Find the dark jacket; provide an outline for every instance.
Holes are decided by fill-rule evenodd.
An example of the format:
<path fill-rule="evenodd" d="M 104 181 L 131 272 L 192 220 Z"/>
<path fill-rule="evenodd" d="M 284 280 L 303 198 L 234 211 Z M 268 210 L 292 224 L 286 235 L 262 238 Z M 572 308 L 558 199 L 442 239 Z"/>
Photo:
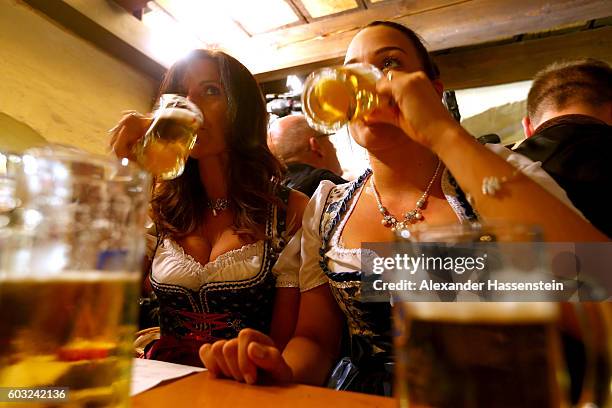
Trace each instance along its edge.
<path fill-rule="evenodd" d="M 329 180 L 336 184 L 343 184 L 347 182 L 345 179 L 326 169 L 316 168 L 304 163 L 289 163 L 287 166 L 287 172 L 283 181 L 282 184 L 288 187 L 302 192 L 309 197 L 311 197 L 319 185 L 322 180 Z"/>
<path fill-rule="evenodd" d="M 612 186 L 612 126 L 589 116 L 581 115 L 564 115 L 550 120 L 539 126 L 533 136 L 523 142 L 515 151 L 524 155 L 535 161 L 542 161 L 542 168 L 555 179 L 558 184 L 564 189 L 572 202 L 594 226 L 607 235 L 612 238 L 612 214 L 608 195 Z"/>

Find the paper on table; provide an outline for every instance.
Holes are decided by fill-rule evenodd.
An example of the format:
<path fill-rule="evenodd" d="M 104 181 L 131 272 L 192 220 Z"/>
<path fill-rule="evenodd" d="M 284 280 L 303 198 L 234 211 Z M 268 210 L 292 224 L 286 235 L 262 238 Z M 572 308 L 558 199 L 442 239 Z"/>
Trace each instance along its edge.
<path fill-rule="evenodd" d="M 132 369 L 131 391 L 130 395 L 133 396 L 154 387 L 162 382 L 166 380 L 182 377 L 192 373 L 204 371 L 205 369 L 198 367 L 169 363 L 161 361 L 144 359 L 134 359 Z"/>

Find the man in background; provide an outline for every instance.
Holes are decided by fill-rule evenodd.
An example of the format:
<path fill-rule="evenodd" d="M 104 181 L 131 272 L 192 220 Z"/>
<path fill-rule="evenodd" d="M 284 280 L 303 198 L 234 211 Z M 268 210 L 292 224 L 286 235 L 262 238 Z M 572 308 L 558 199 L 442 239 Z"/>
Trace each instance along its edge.
<path fill-rule="evenodd" d="M 612 181 L 612 68 L 604 62 L 592 59 L 574 61 L 553 64 L 538 73 L 535 77 L 527 98 L 527 115 L 523 120 L 524 133 L 527 138 L 514 150 L 536 161 L 541 161 L 543 169 L 549 173 L 566 192 L 573 203 L 591 223 L 612 238 L 612 214 L 608 197 Z"/>
<path fill-rule="evenodd" d="M 347 183 L 340 175 L 342 171 L 337 157 L 335 148 L 329 139 L 329 135 L 321 134 L 309 127 L 303 115 L 291 115 L 280 118 L 271 124 L 269 132 L 268 145 L 273 154 L 287 166 L 287 173 L 282 185 L 298 190 L 311 197 L 321 180 L 329 180 L 336 184 Z"/>
<path fill-rule="evenodd" d="M 541 161 L 543 169 L 549 173 L 566 192 L 573 203 L 591 223 L 612 238 L 612 214 L 607 196 L 612 183 L 612 71 L 607 63 L 591 59 L 552 64 L 537 74 L 527 97 L 527 115 L 523 120 L 523 127 L 526 138 L 515 150 L 535 161 Z M 569 369 L 572 403 L 578 403 L 587 367 L 587 349 L 572 308 L 562 303 L 562 316 L 560 323 L 563 352 Z M 590 364 L 598 365 L 607 358 L 607 354 L 598 352 Z M 595 396 L 603 391 L 592 389 Z"/>

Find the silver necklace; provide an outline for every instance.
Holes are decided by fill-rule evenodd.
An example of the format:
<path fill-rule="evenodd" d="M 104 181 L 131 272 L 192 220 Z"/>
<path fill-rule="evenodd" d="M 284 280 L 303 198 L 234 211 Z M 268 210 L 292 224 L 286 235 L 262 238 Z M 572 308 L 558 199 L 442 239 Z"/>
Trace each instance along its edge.
<path fill-rule="evenodd" d="M 209 200 L 207 204 L 207 207 L 212 210 L 213 216 L 217 216 L 219 211 L 222 211 L 228 209 L 230 203 L 229 199 L 225 198 L 218 198 L 213 200 Z"/>
<path fill-rule="evenodd" d="M 380 196 L 375 186 L 373 177 L 370 178 L 370 182 L 378 207 L 379 212 L 382 214 L 383 218 L 381 221 L 382 225 L 394 231 L 400 231 L 407 230 L 409 225 L 414 224 L 423 220 L 422 210 L 425 206 L 430 193 L 430 191 L 441 167 L 442 162 L 439 160 L 435 171 L 424 192 L 416 202 L 416 207 L 412 210 L 405 213 L 402 221 L 400 221 L 396 216 L 392 215 L 382 203 Z"/>

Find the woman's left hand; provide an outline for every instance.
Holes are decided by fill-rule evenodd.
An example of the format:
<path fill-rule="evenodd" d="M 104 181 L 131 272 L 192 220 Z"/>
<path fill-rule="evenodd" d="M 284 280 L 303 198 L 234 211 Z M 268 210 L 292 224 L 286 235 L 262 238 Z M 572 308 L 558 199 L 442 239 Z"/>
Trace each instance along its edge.
<path fill-rule="evenodd" d="M 453 118 L 441 102 L 441 98 L 434 87 L 431 80 L 421 71 L 410 73 L 392 70 L 388 72 L 377 84 L 377 92 L 384 98 L 389 99 L 397 105 L 391 108 L 394 125 L 400 127 L 410 138 L 435 152 L 438 146 L 446 142 L 446 137 L 452 130 L 456 130 L 460 126 Z"/>
<path fill-rule="evenodd" d="M 249 384 L 255 384 L 258 380 L 260 374 L 266 374 L 269 378 L 281 382 L 291 382 L 293 377 L 291 369 L 283 358 L 282 353 L 275 345 L 273 340 L 268 336 L 254 329 L 247 328 L 240 331 L 238 337 L 230 340 L 219 340 L 212 344 L 204 344 L 199 351 L 200 358 L 212 376 L 232 378 L 240 382 L 244 381 Z"/>

